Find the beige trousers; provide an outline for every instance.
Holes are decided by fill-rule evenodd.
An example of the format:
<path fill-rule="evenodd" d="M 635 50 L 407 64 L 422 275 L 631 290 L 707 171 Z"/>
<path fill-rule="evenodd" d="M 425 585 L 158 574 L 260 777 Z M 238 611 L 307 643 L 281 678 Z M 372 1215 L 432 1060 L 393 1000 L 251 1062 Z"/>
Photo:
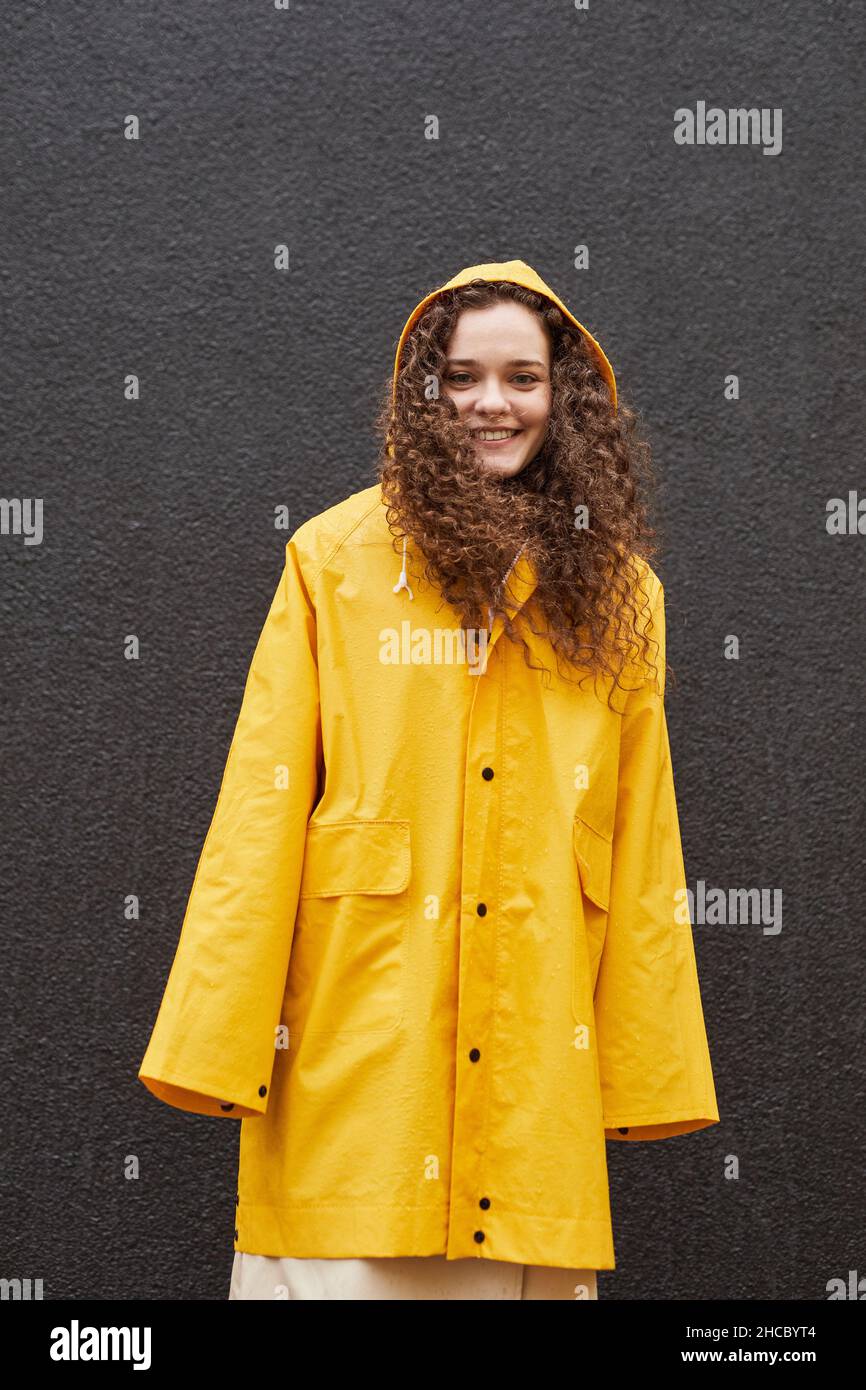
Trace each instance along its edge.
<path fill-rule="evenodd" d="M 596 1271 L 516 1264 L 480 1258 L 448 1260 L 443 1256 L 346 1259 L 267 1257 L 238 1251 L 234 1255 L 229 1300 L 565 1300 L 597 1300 Z"/>

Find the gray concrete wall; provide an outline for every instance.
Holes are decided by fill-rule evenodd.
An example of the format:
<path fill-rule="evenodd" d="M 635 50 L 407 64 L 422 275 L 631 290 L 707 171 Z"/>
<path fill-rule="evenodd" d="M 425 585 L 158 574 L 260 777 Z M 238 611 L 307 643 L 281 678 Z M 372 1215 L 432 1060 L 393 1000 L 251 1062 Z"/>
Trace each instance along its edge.
<path fill-rule="evenodd" d="M 43 1277 L 46 1297 L 226 1298 L 230 1276 L 238 1127 L 160 1106 L 136 1080 L 213 808 L 249 661 L 279 573 L 285 536 L 273 528 L 273 507 L 288 505 L 293 526 L 374 480 L 371 418 L 406 314 L 427 291 L 469 263 L 521 257 L 537 269 L 603 343 L 625 399 L 643 414 L 659 473 L 669 658 L 678 676 L 668 709 L 689 884 L 783 891 L 783 930 L 771 935 L 758 922 L 694 927 L 722 1123 L 710 1131 L 650 1145 L 607 1145 L 618 1270 L 599 1276 L 601 1299 L 819 1298 L 861 1260 L 862 995 L 864 534 L 828 535 L 827 499 L 864 489 L 862 23 L 856 3 L 602 4 L 341 4 L 94 3 L 80 7 L 19 2 L 3 11 L 2 157 L 5 199 L 2 495 L 44 499 L 42 543 L 1 535 L 5 1146 L 2 1173 L 4 1276 Z M 677 144 L 675 110 L 699 104 L 783 111 L 782 148 Z M 141 637 L 141 659 L 122 659 L 126 634 Z M 141 920 L 124 920 L 125 895 L 140 895 Z M 276 244 L 290 247 L 290 271 L 273 269 Z M 123 398 L 127 374 L 140 378 L 140 400 Z M 589 269 L 574 269 L 574 247 L 589 247 Z M 141 122 L 137 141 L 123 138 L 130 114 Z M 739 660 L 725 658 L 727 636 L 739 637 Z"/>

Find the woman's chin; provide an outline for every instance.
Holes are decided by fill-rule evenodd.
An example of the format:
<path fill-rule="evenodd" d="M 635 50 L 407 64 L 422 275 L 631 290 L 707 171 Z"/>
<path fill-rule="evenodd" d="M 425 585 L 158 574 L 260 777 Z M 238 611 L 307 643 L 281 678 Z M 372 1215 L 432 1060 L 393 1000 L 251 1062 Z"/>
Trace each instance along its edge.
<path fill-rule="evenodd" d="M 476 449 L 476 456 L 479 462 L 488 472 L 499 474 L 503 476 L 513 476 L 520 472 L 528 460 L 524 450 L 518 457 L 509 459 L 505 457 L 499 458 L 490 456 L 491 453 Z"/>
<path fill-rule="evenodd" d="M 513 477 L 520 473 L 525 466 L 526 460 L 522 459 L 514 462 L 508 463 L 504 461 L 500 463 L 487 460 L 481 460 L 488 472 L 504 477 Z"/>

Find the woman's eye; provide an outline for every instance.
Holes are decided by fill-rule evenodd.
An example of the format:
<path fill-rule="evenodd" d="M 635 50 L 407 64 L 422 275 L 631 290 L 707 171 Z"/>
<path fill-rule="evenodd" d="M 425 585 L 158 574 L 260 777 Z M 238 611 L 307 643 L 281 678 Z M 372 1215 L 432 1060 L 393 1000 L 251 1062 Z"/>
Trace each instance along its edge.
<path fill-rule="evenodd" d="M 458 385 L 465 384 L 472 379 L 468 372 L 455 372 L 448 375 L 448 382 Z M 518 373 L 512 380 L 517 384 L 524 385 L 522 384 L 532 385 L 537 384 L 538 379 L 529 373 Z"/>

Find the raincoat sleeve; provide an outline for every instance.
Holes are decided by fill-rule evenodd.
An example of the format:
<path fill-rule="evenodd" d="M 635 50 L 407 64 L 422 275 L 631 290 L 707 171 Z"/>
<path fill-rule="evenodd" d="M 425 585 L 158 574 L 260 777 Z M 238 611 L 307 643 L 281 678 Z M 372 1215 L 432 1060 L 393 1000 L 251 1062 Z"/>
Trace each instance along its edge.
<path fill-rule="evenodd" d="M 719 1119 L 698 981 L 664 701 L 665 673 L 664 587 L 651 569 L 649 636 L 660 645 L 648 651 L 659 673 L 628 694 L 622 718 L 618 795 L 613 837 L 608 919 L 595 991 L 595 1013 L 605 1138 L 622 1140 L 661 1139 L 718 1123 Z"/>
<path fill-rule="evenodd" d="M 155 1096 L 173 1106 L 193 1113 L 244 1118 L 266 1113 L 278 1027 L 290 955 L 308 822 L 315 800 L 321 756 L 321 735 L 315 614 L 292 539 L 288 542 L 283 572 L 254 653 L 210 828 L 203 846 L 166 987 L 138 1077 Z"/>

